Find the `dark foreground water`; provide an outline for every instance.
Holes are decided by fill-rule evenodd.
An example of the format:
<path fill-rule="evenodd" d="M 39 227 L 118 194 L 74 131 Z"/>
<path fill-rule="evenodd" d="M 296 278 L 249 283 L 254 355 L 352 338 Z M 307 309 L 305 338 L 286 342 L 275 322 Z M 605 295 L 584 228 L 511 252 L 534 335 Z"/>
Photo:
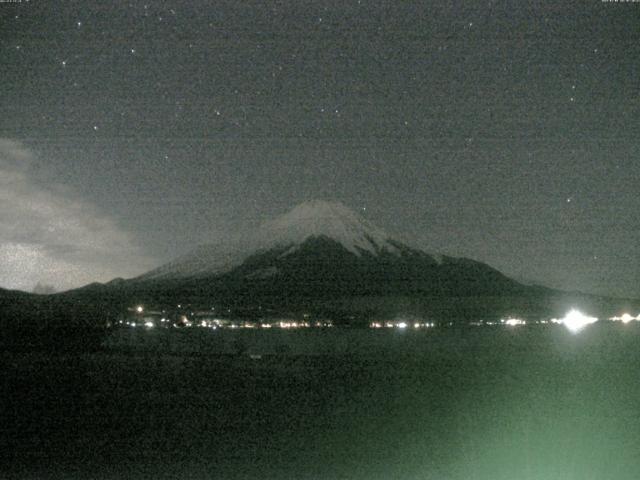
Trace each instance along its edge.
<path fill-rule="evenodd" d="M 159 478 L 202 479 L 503 479 L 534 480 L 637 479 L 640 471 L 640 325 L 608 325 L 593 325 L 575 336 L 558 326 L 504 329 L 478 328 L 418 332 L 404 331 L 216 332 L 217 338 L 197 333 L 121 333 L 109 343 L 110 351 L 94 354 L 47 357 L 35 354 L 1 354 L 0 478 L 124 479 Z M 226 354 L 235 349 L 243 354 Z"/>

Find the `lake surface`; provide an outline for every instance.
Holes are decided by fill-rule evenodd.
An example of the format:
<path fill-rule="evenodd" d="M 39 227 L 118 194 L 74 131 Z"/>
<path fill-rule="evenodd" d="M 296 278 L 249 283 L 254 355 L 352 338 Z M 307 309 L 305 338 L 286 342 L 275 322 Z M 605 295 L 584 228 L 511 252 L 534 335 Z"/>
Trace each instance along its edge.
<path fill-rule="evenodd" d="M 0 434 L 0 478 L 114 479 L 118 478 L 341 479 L 636 479 L 640 468 L 640 324 L 595 324 L 574 335 L 561 326 L 448 328 L 423 331 L 371 330 L 234 331 L 118 331 L 106 343 L 108 351 L 79 355 L 2 354 L 2 428 Z"/>

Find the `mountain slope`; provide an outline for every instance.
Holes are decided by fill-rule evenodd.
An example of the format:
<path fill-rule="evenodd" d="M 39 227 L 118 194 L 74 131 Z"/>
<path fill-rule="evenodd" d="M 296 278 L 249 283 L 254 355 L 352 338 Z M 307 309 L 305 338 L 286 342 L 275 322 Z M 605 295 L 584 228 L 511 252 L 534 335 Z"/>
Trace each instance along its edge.
<path fill-rule="evenodd" d="M 314 200 L 302 203 L 287 213 L 273 220 L 265 222 L 253 233 L 233 241 L 201 246 L 192 252 L 135 279 L 140 281 L 197 278 L 224 274 L 242 265 L 246 259 L 258 253 L 264 253 L 274 250 L 281 250 L 280 254 L 285 256 L 293 252 L 310 239 L 322 237 L 331 239 L 354 256 L 359 257 L 365 254 L 377 256 L 384 253 L 399 254 L 408 248 L 393 239 L 386 233 L 340 203 Z M 431 256 L 437 262 L 438 256 Z"/>
<path fill-rule="evenodd" d="M 414 295 L 467 295 L 502 294 L 522 291 L 522 287 L 495 270 L 479 262 L 449 257 L 440 257 L 438 262 L 429 254 L 398 244 L 394 245 L 394 250 L 360 251 L 358 255 L 348 250 L 339 242 L 326 236 L 322 235 L 309 238 L 294 248 L 282 247 L 259 253 L 249 258 L 240 266 L 220 277 L 222 281 L 249 285 L 256 291 L 271 290 L 274 296 L 283 291 L 290 295 L 303 295 L 312 297 L 342 295 L 384 295 L 391 294 Z"/>

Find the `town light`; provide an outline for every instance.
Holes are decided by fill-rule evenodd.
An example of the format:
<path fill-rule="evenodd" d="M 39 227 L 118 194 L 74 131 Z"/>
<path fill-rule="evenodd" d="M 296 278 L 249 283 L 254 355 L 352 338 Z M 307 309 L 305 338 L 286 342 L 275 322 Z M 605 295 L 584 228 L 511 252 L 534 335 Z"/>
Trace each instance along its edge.
<path fill-rule="evenodd" d="M 621 320 L 624 323 L 628 323 L 633 320 L 635 320 L 635 318 L 630 315 L 631 314 L 626 313 L 622 315 Z"/>
<path fill-rule="evenodd" d="M 588 325 L 594 323 L 598 321 L 598 319 L 594 317 L 590 317 L 583 314 L 579 311 L 575 309 L 572 309 L 566 314 L 564 318 L 557 321 L 556 319 L 556 323 L 561 323 L 571 331 L 575 333 L 579 331 Z"/>
<path fill-rule="evenodd" d="M 505 320 L 501 320 L 501 322 L 508 326 L 515 326 L 526 325 L 526 321 L 525 321 L 521 319 L 513 318 L 509 318 Z"/>
<path fill-rule="evenodd" d="M 611 317 L 610 320 L 615 321 L 621 321 L 621 322 L 626 324 L 634 320 L 636 320 L 640 319 L 640 314 L 638 317 L 634 317 L 628 313 L 624 313 L 623 315 L 618 317 L 618 316 Z"/>

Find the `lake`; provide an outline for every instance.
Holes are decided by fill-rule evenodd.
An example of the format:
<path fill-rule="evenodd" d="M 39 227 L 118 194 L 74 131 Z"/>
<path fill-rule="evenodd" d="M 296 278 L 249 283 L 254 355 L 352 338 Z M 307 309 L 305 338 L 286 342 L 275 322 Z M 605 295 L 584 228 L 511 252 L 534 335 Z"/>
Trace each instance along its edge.
<path fill-rule="evenodd" d="M 82 355 L 2 354 L 2 400 L 3 424 L 0 434 L 0 476 L 8 478 L 113 479 L 119 478 L 338 479 L 635 479 L 640 468 L 640 375 L 640 324 L 597 323 L 575 334 L 558 325 L 535 326 L 442 328 L 419 331 L 337 329 L 284 331 L 118 330 L 105 343 L 105 351 Z"/>

